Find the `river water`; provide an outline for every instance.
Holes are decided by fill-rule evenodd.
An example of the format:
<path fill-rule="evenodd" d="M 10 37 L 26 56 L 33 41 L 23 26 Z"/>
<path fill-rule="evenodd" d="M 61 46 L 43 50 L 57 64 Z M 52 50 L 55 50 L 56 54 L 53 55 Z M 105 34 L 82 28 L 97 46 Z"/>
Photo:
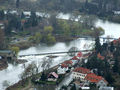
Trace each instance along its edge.
<path fill-rule="evenodd" d="M 37 54 L 39 53 L 56 52 L 67 51 L 72 47 L 76 47 L 80 50 L 89 49 L 92 47 L 90 46 L 94 44 L 94 41 L 90 40 L 82 39 L 77 39 L 75 40 L 74 40 L 70 42 L 64 43 L 66 42 L 58 42 L 55 44 L 51 46 L 43 45 L 45 44 L 40 44 L 34 47 L 31 47 L 25 50 L 21 50 L 19 53 L 19 55 Z M 4 90 L 6 87 L 7 86 L 3 85 L 3 81 L 4 83 L 6 79 L 8 83 L 9 81 L 9 85 L 11 85 L 19 81 L 21 79 L 19 78 L 21 73 L 22 73 L 24 69 L 24 65 L 22 64 L 16 66 L 11 64 L 9 64 L 7 69 L 0 71 L 0 90 Z M 119 38 L 120 34 L 120 24 L 115 23 L 107 21 L 104 21 L 99 19 L 96 21 L 96 25 L 97 27 L 101 27 L 105 30 L 105 34 L 103 36 L 105 37 L 109 35 L 115 38 Z M 42 62 L 42 58 L 46 57 L 45 56 L 45 55 L 43 56 L 28 56 L 20 58 L 18 57 L 20 59 L 27 59 L 28 61 L 29 62 L 25 63 L 26 66 L 30 64 L 30 63 L 34 61 L 36 63 L 40 63 Z M 52 63 L 51 67 L 56 65 L 70 58 L 67 54 L 60 54 L 62 55 L 58 55 L 60 56 L 54 59 L 53 60 L 53 65 Z M 68 14 L 60 14 L 60 18 L 65 19 L 69 19 L 70 15 Z M 40 70 L 41 72 L 41 69 Z"/>

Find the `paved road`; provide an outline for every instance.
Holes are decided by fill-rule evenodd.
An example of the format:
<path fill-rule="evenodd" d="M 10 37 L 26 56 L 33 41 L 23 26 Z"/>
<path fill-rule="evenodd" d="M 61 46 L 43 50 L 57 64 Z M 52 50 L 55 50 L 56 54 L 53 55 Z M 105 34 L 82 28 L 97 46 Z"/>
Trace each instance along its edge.
<path fill-rule="evenodd" d="M 72 76 L 72 72 L 71 72 L 65 76 L 64 80 L 60 83 L 56 89 L 56 90 L 60 90 L 60 89 L 63 85 L 68 86 L 73 79 Z"/>

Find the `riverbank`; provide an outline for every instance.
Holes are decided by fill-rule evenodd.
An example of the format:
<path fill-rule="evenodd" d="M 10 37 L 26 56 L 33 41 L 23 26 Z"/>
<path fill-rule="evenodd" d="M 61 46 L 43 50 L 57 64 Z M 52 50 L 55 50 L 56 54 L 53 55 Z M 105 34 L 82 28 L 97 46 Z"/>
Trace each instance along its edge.
<path fill-rule="evenodd" d="M 0 61 L 0 71 L 7 68 L 8 66 L 8 64 L 6 60 L 2 59 Z"/>
<path fill-rule="evenodd" d="M 58 35 L 56 35 L 54 36 L 56 41 L 55 43 L 49 44 L 43 43 L 45 44 L 49 46 L 49 45 L 53 45 L 58 42 L 69 42 L 73 40 L 77 39 L 81 36 L 95 37 L 95 35 L 96 31 L 87 29 L 85 30 L 82 32 L 80 32 L 82 33 L 77 36 L 66 36 L 62 35 L 64 36 Z M 18 42 L 11 44 L 10 43 L 10 47 L 15 46 L 19 47 L 21 51 L 22 50 L 27 49 L 32 46 L 35 46 L 39 44 L 38 42 L 32 42 L 28 40 L 24 41 Z M 101 28 L 97 30 L 99 31 L 96 32 L 98 32 L 100 36 L 104 34 L 104 30 Z M 41 41 L 40 43 L 42 43 Z"/>
<path fill-rule="evenodd" d="M 31 80 L 33 79 L 31 78 L 37 77 L 35 78 L 40 78 L 42 73 L 42 72 L 39 73 L 30 77 L 28 77 L 25 79 L 21 80 L 13 85 L 6 88 L 6 90 L 26 90 L 27 87 L 27 90 L 31 89 L 32 87 L 33 89 L 34 83 L 33 84 Z M 49 73 L 53 71 L 57 71 L 56 70 L 58 66 L 59 65 L 55 66 L 45 71 L 45 72 Z"/>

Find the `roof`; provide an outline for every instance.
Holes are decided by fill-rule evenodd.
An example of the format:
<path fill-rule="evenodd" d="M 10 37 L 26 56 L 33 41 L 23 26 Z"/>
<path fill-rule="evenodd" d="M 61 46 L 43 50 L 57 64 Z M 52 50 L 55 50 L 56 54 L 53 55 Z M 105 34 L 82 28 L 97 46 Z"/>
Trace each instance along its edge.
<path fill-rule="evenodd" d="M 58 78 L 58 76 L 55 72 L 51 72 L 48 76 L 48 78 L 51 74 L 52 75 L 56 78 Z"/>
<path fill-rule="evenodd" d="M 74 83 L 79 85 L 80 83 L 80 81 L 75 81 Z"/>
<path fill-rule="evenodd" d="M 102 80 L 104 80 L 105 81 L 103 77 L 102 76 L 98 76 L 93 73 L 90 73 L 86 75 L 85 79 L 93 83 L 97 83 Z"/>
<path fill-rule="evenodd" d="M 74 60 L 80 60 L 76 57 L 78 56 L 75 56 L 71 59 Z"/>
<path fill-rule="evenodd" d="M 103 55 L 102 57 L 100 53 L 98 53 L 97 57 L 102 60 L 104 60 L 105 57 Z"/>
<path fill-rule="evenodd" d="M 82 67 L 78 67 L 80 68 L 76 68 L 75 67 L 74 72 L 77 72 L 85 74 L 92 72 L 90 70 Z"/>
<path fill-rule="evenodd" d="M 64 64 L 72 64 L 73 63 L 70 59 L 69 61 L 65 61 Z"/>
<path fill-rule="evenodd" d="M 81 57 L 82 56 L 82 52 L 78 52 L 77 57 Z"/>
<path fill-rule="evenodd" d="M 117 40 L 114 40 L 112 41 L 114 45 L 115 44 L 117 43 Z"/>
<path fill-rule="evenodd" d="M 99 90 L 114 90 L 114 87 L 100 87 Z"/>
<path fill-rule="evenodd" d="M 61 64 L 62 69 L 63 68 L 67 68 L 68 66 L 67 65 L 63 63 L 64 64 Z"/>

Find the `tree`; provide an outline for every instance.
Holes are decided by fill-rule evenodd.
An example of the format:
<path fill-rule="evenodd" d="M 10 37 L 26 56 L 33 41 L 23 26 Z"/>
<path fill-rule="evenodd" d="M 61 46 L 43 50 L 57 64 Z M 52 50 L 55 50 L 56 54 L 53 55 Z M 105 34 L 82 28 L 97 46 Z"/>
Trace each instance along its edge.
<path fill-rule="evenodd" d="M 111 52 L 113 52 L 115 48 L 113 42 L 111 42 L 110 49 Z"/>
<path fill-rule="evenodd" d="M 119 63 L 117 59 L 117 58 L 116 56 L 115 61 L 113 68 L 113 72 L 114 72 L 118 73 L 119 71 Z"/>
<path fill-rule="evenodd" d="M 37 72 L 37 68 L 38 68 L 34 62 L 32 62 L 32 63 L 28 65 L 20 75 L 19 77 L 22 81 L 22 84 L 23 86 L 27 78 L 28 77 L 32 76 L 33 78 L 33 75 L 39 73 Z"/>
<path fill-rule="evenodd" d="M 67 85 L 66 87 L 65 85 L 61 87 L 61 90 L 67 90 Z"/>
<path fill-rule="evenodd" d="M 43 58 L 42 65 L 41 66 L 43 70 L 41 77 L 41 80 L 44 81 L 46 80 L 46 71 L 45 73 L 46 69 L 49 69 L 51 67 L 53 59 L 52 61 L 52 58 L 45 58 L 47 57 Z"/>
<path fill-rule="evenodd" d="M 20 49 L 20 48 L 16 46 L 12 46 L 14 47 L 11 47 L 11 49 L 15 54 L 17 56 Z"/>
<path fill-rule="evenodd" d="M 59 28 L 58 34 L 60 34 L 66 36 L 70 36 L 71 35 L 70 31 L 70 27 L 68 23 L 66 22 L 68 21 L 62 20 L 58 20 L 58 30 Z"/>
<path fill-rule="evenodd" d="M 20 8 L 19 7 L 20 0 L 16 0 L 16 8 Z"/>
<path fill-rule="evenodd" d="M 42 37 L 41 33 L 37 32 L 39 33 L 35 33 L 35 35 L 30 37 L 29 40 L 38 44 L 39 43 L 41 42 L 42 38 Z"/>
<path fill-rule="evenodd" d="M 114 78 L 113 78 L 111 73 L 109 72 L 108 71 L 106 75 L 105 76 L 106 81 L 107 80 L 109 84 L 111 84 L 115 81 Z"/>
<path fill-rule="evenodd" d="M 46 26 L 44 28 L 44 32 L 47 34 L 51 33 L 49 34 L 51 34 L 53 30 L 53 27 L 51 26 Z"/>
<path fill-rule="evenodd" d="M 57 27 L 57 19 L 56 16 L 57 18 L 57 13 L 55 12 L 56 13 L 52 12 L 50 18 L 49 17 L 49 22 L 50 22 L 56 31 Z"/>
<path fill-rule="evenodd" d="M 38 21 L 37 18 L 36 13 L 32 11 L 31 14 L 30 18 L 31 24 L 33 27 L 38 25 Z"/>
<path fill-rule="evenodd" d="M 55 37 L 50 34 L 48 34 L 46 38 L 47 43 L 46 41 L 47 44 L 52 44 L 56 42 L 56 41 Z"/>
<path fill-rule="evenodd" d="M 75 83 L 70 90 L 77 90 L 76 87 Z"/>
<path fill-rule="evenodd" d="M 21 19 L 24 19 L 25 17 L 24 13 L 22 11 L 21 15 Z"/>
<path fill-rule="evenodd" d="M 0 29 L 0 49 L 4 49 L 5 44 L 5 40 L 4 31 Z"/>
<path fill-rule="evenodd" d="M 4 81 L 3 81 L 2 85 L 3 83 L 3 87 L 9 87 L 10 86 L 10 82 L 6 80 Z"/>
<path fill-rule="evenodd" d="M 4 11 L 5 10 L 0 10 L 0 20 L 3 20 L 5 16 Z"/>
<path fill-rule="evenodd" d="M 101 52 L 101 45 L 99 37 L 96 37 L 95 40 L 95 49 L 97 53 Z"/>
<path fill-rule="evenodd" d="M 47 57 L 43 58 L 42 65 L 41 66 L 43 70 L 43 72 L 47 69 L 49 69 L 51 65 L 53 60 L 50 58 L 45 58 Z"/>

